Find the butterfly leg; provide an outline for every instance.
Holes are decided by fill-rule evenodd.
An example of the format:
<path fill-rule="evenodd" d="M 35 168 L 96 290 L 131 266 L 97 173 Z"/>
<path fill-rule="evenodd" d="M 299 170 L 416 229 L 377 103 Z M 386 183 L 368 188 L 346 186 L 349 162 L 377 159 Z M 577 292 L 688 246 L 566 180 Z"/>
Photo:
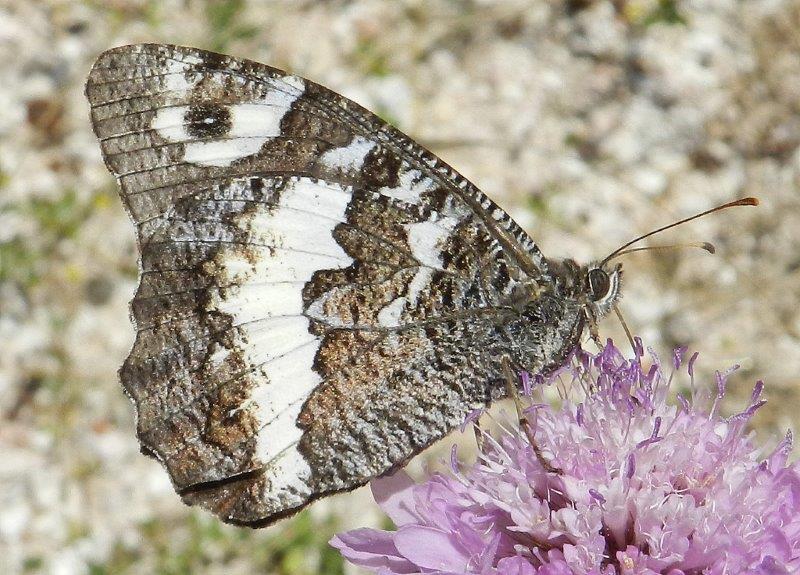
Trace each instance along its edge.
<path fill-rule="evenodd" d="M 597 318 L 590 312 L 588 308 L 584 308 L 584 313 L 586 317 L 587 321 L 587 325 L 590 336 L 593 342 L 601 349 L 604 347 L 600 339 Z"/>
<path fill-rule="evenodd" d="M 517 388 L 516 382 L 509 358 L 504 356 L 502 359 L 503 370 L 508 394 L 514 402 L 517 413 L 519 427 L 524 431 L 539 462 L 545 470 L 552 473 L 561 474 L 561 469 L 552 465 L 544 456 L 535 439 L 535 429 L 524 410 L 524 407 Z"/>

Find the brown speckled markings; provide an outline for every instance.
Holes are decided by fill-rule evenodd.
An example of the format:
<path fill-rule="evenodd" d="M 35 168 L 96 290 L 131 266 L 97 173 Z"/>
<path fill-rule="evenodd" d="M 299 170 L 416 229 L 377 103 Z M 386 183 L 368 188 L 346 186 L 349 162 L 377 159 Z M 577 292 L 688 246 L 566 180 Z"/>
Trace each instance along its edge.
<path fill-rule="evenodd" d="M 401 464 L 457 426 L 470 410 L 503 395 L 501 360 L 507 356 L 517 368 L 537 373 L 557 367 L 577 343 L 587 322 L 608 311 L 589 300 L 602 294 L 588 294 L 584 269 L 567 262 L 552 270 L 532 241 L 502 210 L 444 162 L 356 104 L 316 84 L 257 63 L 188 48 L 159 45 L 118 47 L 99 56 L 85 88 L 106 164 L 118 180 L 123 201 L 136 226 L 141 256 L 140 285 L 130 307 L 138 338 L 119 375 L 138 412 L 138 434 L 144 450 L 159 458 L 187 503 L 203 505 L 233 524 L 266 525 L 329 493 L 351 489 Z"/>
<path fill-rule="evenodd" d="M 167 217 L 140 222 L 139 237 L 142 253 L 140 286 L 131 305 L 133 318 L 138 328 L 136 343 L 121 371 L 122 382 L 138 407 L 138 431 L 144 447 L 156 454 L 169 470 L 177 486 L 189 486 L 252 471 L 259 466 L 251 461 L 257 423 L 247 409 L 239 409 L 257 380 L 244 360 L 236 340 L 236 329 L 230 315 L 215 309 L 212 302 L 215 295 L 233 287 L 225 284 L 217 272 L 217 261 L 223 261 L 234 252 L 250 258 L 255 250 L 244 246 L 242 235 L 233 222 L 249 209 L 246 202 L 234 199 L 215 203 L 217 210 L 211 213 L 200 198 L 213 197 L 226 188 L 224 184 L 177 201 Z M 221 349 L 230 351 L 222 363 L 211 362 L 209 357 Z M 263 196 L 250 201 L 265 201 L 268 196 Z"/>

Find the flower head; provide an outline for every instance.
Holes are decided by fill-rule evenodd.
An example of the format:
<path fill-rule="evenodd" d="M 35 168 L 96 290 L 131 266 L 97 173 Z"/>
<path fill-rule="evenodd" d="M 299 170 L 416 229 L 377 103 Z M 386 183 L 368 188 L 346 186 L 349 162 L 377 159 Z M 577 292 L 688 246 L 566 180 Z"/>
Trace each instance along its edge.
<path fill-rule="evenodd" d="M 673 403 L 668 401 L 671 378 L 655 356 L 651 369 L 643 370 L 641 347 L 633 360 L 626 360 L 611 342 L 597 356 L 579 352 L 568 369 L 557 377 L 570 377 L 579 398 L 565 399 L 558 408 L 540 404 L 528 407 L 523 425 L 491 435 L 483 431 L 479 459 L 467 467 L 454 456 L 450 473 L 436 473 L 418 485 L 402 472 L 372 481 L 374 497 L 398 527 L 396 531 L 360 529 L 339 534 L 331 542 L 349 561 L 384 575 L 418 573 L 502 575 L 641 574 L 774 574 L 800 571 L 800 466 L 786 464 L 792 441 L 789 435 L 763 460 L 745 427 L 761 402 L 762 383 L 757 383 L 747 410 L 725 419 L 716 412 L 724 392 L 727 374 L 718 374 L 715 393 L 707 398 L 696 392 Z M 684 350 L 678 350 L 672 360 L 675 370 L 680 367 Z M 695 354 L 687 364 L 692 383 Z"/>

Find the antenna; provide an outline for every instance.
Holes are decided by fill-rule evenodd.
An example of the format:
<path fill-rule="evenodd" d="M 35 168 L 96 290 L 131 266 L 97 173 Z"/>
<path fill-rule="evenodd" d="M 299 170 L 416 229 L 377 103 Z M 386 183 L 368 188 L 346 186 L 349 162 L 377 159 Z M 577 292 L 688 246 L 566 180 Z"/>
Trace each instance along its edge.
<path fill-rule="evenodd" d="M 650 246 L 631 248 L 620 251 L 612 258 L 615 259 L 627 254 L 642 251 L 662 251 L 674 249 L 691 248 L 698 248 L 713 254 L 717 251 L 714 245 L 708 242 L 688 242 L 688 243 L 664 245 Z"/>
<path fill-rule="evenodd" d="M 644 239 L 652 236 L 656 234 L 699 218 L 718 211 L 729 208 L 739 206 L 755 206 L 759 205 L 759 200 L 754 197 L 747 197 L 735 201 L 720 205 L 687 218 L 685 218 L 671 224 L 659 228 L 643 235 L 637 237 L 621 246 L 612 252 L 604 259 L 600 263 L 600 267 L 632 245 Z"/>

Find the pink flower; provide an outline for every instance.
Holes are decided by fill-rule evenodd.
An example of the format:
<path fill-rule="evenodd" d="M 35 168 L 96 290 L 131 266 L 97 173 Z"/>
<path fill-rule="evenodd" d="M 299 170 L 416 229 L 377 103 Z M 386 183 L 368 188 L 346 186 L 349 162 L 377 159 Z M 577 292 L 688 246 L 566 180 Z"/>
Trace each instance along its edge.
<path fill-rule="evenodd" d="M 492 436 L 486 433 L 478 460 L 470 465 L 459 464 L 455 456 L 450 474 L 435 474 L 417 485 L 403 471 L 371 482 L 375 499 L 397 526 L 397 531 L 359 529 L 339 534 L 330 542 L 351 562 L 383 575 L 417 573 L 502 575 L 643 574 L 774 574 L 800 572 L 800 467 L 786 464 L 792 437 L 788 436 L 762 461 L 745 426 L 761 402 L 762 383 L 757 383 L 748 409 L 727 419 L 717 413 L 717 404 L 724 394 L 727 374 L 717 374 L 717 394 L 708 398 L 694 390 L 690 399 L 667 400 L 671 379 L 654 355 L 653 367 L 643 372 L 641 351 L 629 361 L 610 342 L 598 356 L 577 352 L 572 367 L 557 377 L 572 377 L 571 394 L 580 397 L 563 401 L 559 408 L 536 404 L 526 409 L 536 448 L 525 429 L 511 429 Z M 697 353 L 687 363 L 693 390 L 693 366 Z M 676 371 L 681 366 L 681 349 L 673 360 Z"/>

